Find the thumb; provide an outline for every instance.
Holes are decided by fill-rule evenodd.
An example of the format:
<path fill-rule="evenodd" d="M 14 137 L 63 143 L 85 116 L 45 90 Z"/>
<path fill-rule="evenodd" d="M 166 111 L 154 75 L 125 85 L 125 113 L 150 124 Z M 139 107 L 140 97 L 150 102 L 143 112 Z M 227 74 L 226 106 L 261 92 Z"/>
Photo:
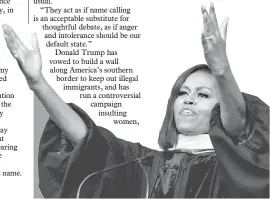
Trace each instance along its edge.
<path fill-rule="evenodd" d="M 40 52 L 39 45 L 36 33 L 33 33 L 31 37 L 32 47 L 34 51 L 35 52 L 40 54 Z"/>
<path fill-rule="evenodd" d="M 220 33 L 223 40 L 226 41 L 227 31 L 227 29 L 229 18 L 225 18 L 227 19 L 224 19 L 220 27 Z"/>

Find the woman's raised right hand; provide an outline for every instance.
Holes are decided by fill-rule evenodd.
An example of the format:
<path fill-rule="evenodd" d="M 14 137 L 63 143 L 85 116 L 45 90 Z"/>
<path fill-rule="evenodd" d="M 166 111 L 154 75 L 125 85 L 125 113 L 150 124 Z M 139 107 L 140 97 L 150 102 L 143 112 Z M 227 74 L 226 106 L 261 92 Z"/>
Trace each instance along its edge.
<path fill-rule="evenodd" d="M 32 46 L 33 50 L 28 49 L 22 42 L 14 31 L 11 27 L 5 24 L 2 27 L 4 32 L 4 36 L 8 47 L 10 51 L 13 56 L 17 61 L 19 66 L 25 77 L 30 88 L 31 90 L 42 78 L 42 64 L 40 52 L 37 38 L 36 34 L 32 34 Z"/>

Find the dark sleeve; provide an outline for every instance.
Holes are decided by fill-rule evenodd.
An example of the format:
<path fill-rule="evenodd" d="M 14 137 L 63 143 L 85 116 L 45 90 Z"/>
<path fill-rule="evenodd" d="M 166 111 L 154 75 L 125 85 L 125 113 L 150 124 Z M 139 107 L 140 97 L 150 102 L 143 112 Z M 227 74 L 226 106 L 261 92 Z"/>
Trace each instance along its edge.
<path fill-rule="evenodd" d="M 226 133 L 221 121 L 220 114 L 220 108 L 219 104 L 214 107 L 212 114 L 210 125 L 210 136 L 217 156 L 219 167 L 219 173 L 223 182 L 228 189 L 231 197 L 261 197 L 269 197 L 269 106 L 257 97 L 243 93 L 247 108 L 246 125 L 243 132 L 239 132 L 238 136 L 233 137 Z"/>
<path fill-rule="evenodd" d="M 150 151 L 150 149 L 142 146 L 138 143 L 132 143 L 115 137 L 111 132 L 104 128 L 96 126 L 95 124 L 84 111 L 74 104 L 68 104 L 72 109 L 76 111 L 86 124 L 88 131 L 84 138 L 74 147 L 63 136 L 57 125 L 49 118 L 40 141 L 38 162 L 39 166 L 39 184 L 41 191 L 45 198 L 50 197 L 64 197 L 66 198 L 71 197 L 75 198 L 78 187 L 86 176 L 92 173 L 141 156 Z M 122 195 L 119 195 L 118 191 L 120 184 L 125 184 L 123 181 L 127 180 L 124 172 L 128 170 L 122 170 L 121 172 L 117 171 L 109 172 L 100 175 L 99 179 L 94 182 L 97 184 L 87 185 L 95 190 L 88 189 L 87 197 L 124 197 L 128 190 L 121 191 Z"/>

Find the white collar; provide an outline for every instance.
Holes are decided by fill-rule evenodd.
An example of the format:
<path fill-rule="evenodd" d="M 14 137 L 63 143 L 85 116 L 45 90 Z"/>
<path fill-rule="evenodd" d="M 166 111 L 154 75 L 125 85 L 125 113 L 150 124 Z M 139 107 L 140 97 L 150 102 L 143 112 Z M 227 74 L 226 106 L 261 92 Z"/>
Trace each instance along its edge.
<path fill-rule="evenodd" d="M 212 150 L 214 149 L 210 138 L 209 134 L 191 135 L 178 134 L 178 142 L 176 146 L 175 145 L 174 150 L 180 149 L 185 150 Z"/>

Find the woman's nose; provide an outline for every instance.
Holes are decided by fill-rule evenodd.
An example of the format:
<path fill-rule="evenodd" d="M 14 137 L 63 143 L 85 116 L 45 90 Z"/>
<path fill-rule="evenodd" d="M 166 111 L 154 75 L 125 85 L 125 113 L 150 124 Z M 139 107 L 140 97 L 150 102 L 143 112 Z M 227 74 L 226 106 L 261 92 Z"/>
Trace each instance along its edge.
<path fill-rule="evenodd" d="M 186 100 L 185 99 L 184 104 L 193 105 L 195 103 L 192 101 Z"/>
<path fill-rule="evenodd" d="M 194 98 L 190 96 L 189 96 L 185 98 L 184 103 L 184 104 L 193 105 L 194 103 Z"/>

